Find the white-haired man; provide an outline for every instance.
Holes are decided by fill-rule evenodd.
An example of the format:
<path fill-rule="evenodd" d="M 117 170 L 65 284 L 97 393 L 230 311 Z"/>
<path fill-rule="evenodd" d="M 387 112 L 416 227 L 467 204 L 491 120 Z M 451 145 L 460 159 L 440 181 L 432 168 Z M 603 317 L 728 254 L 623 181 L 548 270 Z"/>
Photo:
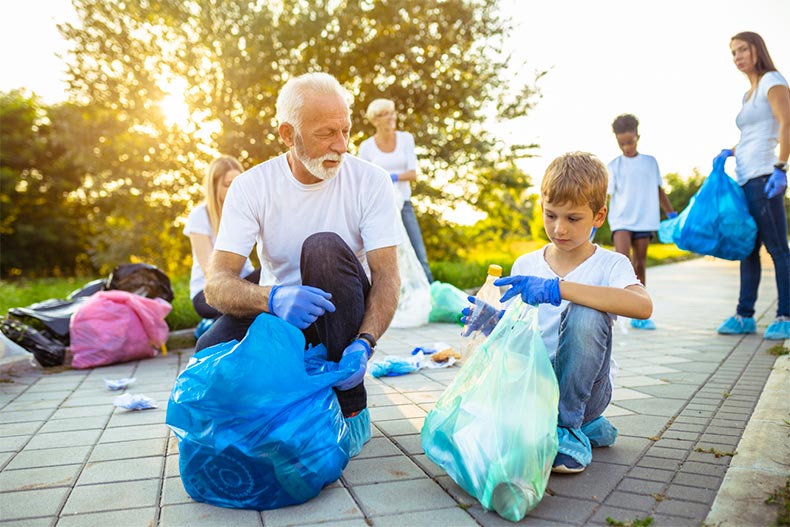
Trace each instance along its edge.
<path fill-rule="evenodd" d="M 370 424 L 364 380 L 367 362 L 378 339 L 387 328 L 397 307 L 400 284 L 395 246 L 402 241 L 389 178 L 385 170 L 346 154 L 351 126 L 348 92 L 328 73 L 309 73 L 291 79 L 283 86 L 276 103 L 279 136 L 289 149 L 287 153 L 260 164 L 237 177 L 229 189 L 223 208 L 223 217 L 211 259 L 205 293 L 207 301 L 224 314 L 198 341 L 197 349 L 243 337 L 256 315 L 266 311 L 302 329 L 308 343 L 324 343 L 330 360 L 339 361 L 346 354 L 363 351 L 357 374 L 334 388 L 352 437 L 352 455 L 356 455 L 370 436 Z M 256 241 L 261 267 L 274 277 L 272 283 L 253 284 L 239 279 L 240 269 Z"/>

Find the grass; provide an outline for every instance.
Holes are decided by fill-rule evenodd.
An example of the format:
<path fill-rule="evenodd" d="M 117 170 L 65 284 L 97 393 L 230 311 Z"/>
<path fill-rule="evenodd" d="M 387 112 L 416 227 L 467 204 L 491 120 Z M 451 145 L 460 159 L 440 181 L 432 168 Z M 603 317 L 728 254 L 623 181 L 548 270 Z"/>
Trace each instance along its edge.
<path fill-rule="evenodd" d="M 504 275 L 508 275 L 515 259 L 520 255 L 540 248 L 545 243 L 538 241 L 521 241 L 507 244 L 493 244 L 467 251 L 463 261 L 445 262 L 431 262 L 431 269 L 435 280 L 452 284 L 461 289 L 472 289 L 480 286 L 485 278 L 489 264 L 497 264 L 502 266 Z M 48 299 L 64 299 L 71 293 L 93 280 L 101 277 L 48 278 L 32 280 L 0 281 L 0 315 L 5 315 L 10 308 L 25 306 Z M 189 275 L 180 276 L 170 277 L 175 297 L 172 303 L 173 308 L 166 320 L 172 330 L 194 328 L 201 318 L 194 312 L 189 295 Z M 673 245 L 650 244 L 648 251 L 648 267 L 693 258 L 697 256 L 678 249 Z"/>
<path fill-rule="evenodd" d="M 606 519 L 607 524 L 615 526 L 624 527 L 646 527 L 650 526 L 653 522 L 653 517 L 648 516 L 644 518 L 637 518 L 631 521 L 625 521 L 625 522 L 616 520 L 608 516 Z"/>
<path fill-rule="evenodd" d="M 785 527 L 790 526 L 790 477 L 788 477 L 784 486 L 777 489 L 764 501 L 767 504 L 777 505 L 779 510 L 775 525 L 779 527 Z"/>
<path fill-rule="evenodd" d="M 767 353 L 774 356 L 781 356 L 786 355 L 790 352 L 790 348 L 786 348 L 781 344 L 776 344 L 767 350 Z"/>

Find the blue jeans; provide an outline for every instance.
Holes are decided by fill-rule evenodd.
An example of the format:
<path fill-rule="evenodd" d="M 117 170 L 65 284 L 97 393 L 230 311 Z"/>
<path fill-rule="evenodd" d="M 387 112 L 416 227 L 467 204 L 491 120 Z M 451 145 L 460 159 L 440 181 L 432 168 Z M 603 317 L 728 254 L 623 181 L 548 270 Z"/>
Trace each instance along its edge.
<path fill-rule="evenodd" d="M 422 267 L 430 284 L 434 280 L 428 264 L 427 254 L 422 237 L 420 227 L 410 200 L 405 200 L 401 212 L 402 221 L 412 246 Z"/>
<path fill-rule="evenodd" d="M 764 244 L 773 261 L 778 295 L 777 316 L 790 316 L 790 250 L 787 237 L 787 220 L 784 207 L 784 194 L 777 196 L 770 200 L 766 198 L 764 188 L 769 176 L 765 175 L 748 181 L 743 187 L 749 211 L 757 225 L 758 233 L 754 249 L 750 255 L 740 263 L 740 291 L 737 309 L 737 314 L 743 317 L 754 317 L 755 307 L 761 275 L 760 248 Z"/>
<path fill-rule="evenodd" d="M 338 363 L 346 346 L 352 342 L 359 330 L 365 311 L 365 305 L 371 286 L 362 266 L 349 246 L 336 233 L 316 233 L 307 238 L 302 247 L 300 265 L 302 284 L 317 287 L 332 294 L 332 301 L 336 308 L 335 313 L 327 313 L 303 331 L 307 344 L 323 343 L 327 349 L 327 359 Z M 224 314 L 197 341 L 196 352 L 216 344 L 244 338 L 255 317 L 236 317 Z M 363 382 L 349 390 L 336 392 L 344 416 L 366 409 L 366 391 Z"/>
<path fill-rule="evenodd" d="M 617 430 L 602 415 L 612 397 L 612 387 L 609 375 L 612 344 L 612 324 L 608 314 L 581 305 L 571 304 L 561 313 L 558 350 L 552 362 L 559 386 L 558 435 L 558 452 L 570 456 L 586 467 L 592 460 L 592 447 L 612 445 L 617 437 Z"/>

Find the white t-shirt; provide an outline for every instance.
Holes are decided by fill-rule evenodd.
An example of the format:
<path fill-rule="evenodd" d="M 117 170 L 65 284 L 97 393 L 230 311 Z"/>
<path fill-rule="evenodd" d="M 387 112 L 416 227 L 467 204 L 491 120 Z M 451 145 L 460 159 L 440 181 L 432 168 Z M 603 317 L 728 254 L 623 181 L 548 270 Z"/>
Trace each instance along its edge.
<path fill-rule="evenodd" d="M 385 169 L 390 173 L 400 174 L 408 171 L 417 169 L 417 161 L 414 138 L 411 133 L 396 130 L 396 145 L 394 151 L 387 153 L 381 151 L 376 144 L 373 136 L 361 142 L 358 153 L 359 157 Z M 410 181 L 399 181 L 394 184 L 404 202 L 409 200 L 412 193 Z"/>
<path fill-rule="evenodd" d="M 589 285 L 622 288 L 641 283 L 635 274 L 629 259 L 622 254 L 604 249 L 596 245 L 596 250 L 590 257 L 561 279 L 567 281 Z M 560 306 L 556 307 L 550 304 L 540 304 L 538 308 L 538 319 L 542 337 L 550 358 L 554 358 L 558 346 L 560 318 L 562 313 L 568 305 L 568 300 L 562 300 Z M 558 276 L 550 267 L 545 259 L 545 252 L 548 245 L 541 249 L 521 256 L 513 264 L 511 275 L 526 275 L 547 278 L 557 278 Z M 616 319 L 616 315 L 610 314 L 613 323 Z"/>
<path fill-rule="evenodd" d="M 188 216 L 183 232 L 187 237 L 191 234 L 200 234 L 209 236 L 210 242 L 213 249 L 216 237 L 211 227 L 206 203 L 201 203 L 194 208 Z M 192 263 L 190 283 L 190 298 L 194 298 L 205 286 L 205 275 L 199 264 L 194 249 L 192 250 Z M 255 270 L 252 261 L 248 258 L 244 265 L 240 276 L 245 277 Z"/>
<path fill-rule="evenodd" d="M 660 223 L 660 208 L 658 196 L 658 189 L 663 184 L 656 159 L 649 155 L 639 154 L 634 157 L 619 156 L 608 164 L 609 178 L 607 193 L 611 196 L 608 214 L 608 220 L 611 230 L 625 230 L 633 232 L 658 230 Z"/>
<path fill-rule="evenodd" d="M 370 278 L 370 272 L 365 253 L 383 247 L 395 246 L 402 241 L 401 226 L 395 220 L 398 216 L 392 196 L 391 179 L 383 169 L 352 156 L 346 154 L 338 175 L 329 180 L 307 185 L 295 180 L 284 154 L 256 166 L 234 179 L 225 200 L 221 225 L 215 248 L 242 255 L 249 253 L 256 241 L 262 269 L 261 285 L 301 285 L 300 261 L 301 249 L 305 239 L 316 232 L 333 232 L 339 235 L 355 253 Z"/>
<path fill-rule="evenodd" d="M 764 73 L 752 95 L 747 101 L 748 92 L 743 97 L 742 108 L 736 118 L 736 123 L 741 132 L 740 139 L 735 149 L 736 165 L 736 181 L 740 186 L 752 179 L 773 172 L 773 165 L 777 163 L 776 146 L 778 142 L 779 122 L 774 116 L 768 98 L 768 91 L 775 86 L 784 86 L 787 90 L 788 84 L 782 75 L 775 71 Z"/>

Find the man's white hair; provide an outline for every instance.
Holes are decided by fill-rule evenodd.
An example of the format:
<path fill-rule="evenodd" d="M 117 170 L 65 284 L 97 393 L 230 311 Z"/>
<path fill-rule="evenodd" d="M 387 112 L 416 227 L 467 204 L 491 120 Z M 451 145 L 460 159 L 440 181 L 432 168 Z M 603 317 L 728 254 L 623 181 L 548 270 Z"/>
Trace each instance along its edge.
<path fill-rule="evenodd" d="M 320 94 L 333 95 L 338 95 L 344 99 L 350 108 L 352 96 L 331 74 L 319 72 L 305 74 L 289 79 L 280 91 L 276 103 L 276 117 L 279 125 L 287 122 L 299 130 L 303 119 L 302 111 L 305 101 L 305 92 L 309 90 Z"/>

